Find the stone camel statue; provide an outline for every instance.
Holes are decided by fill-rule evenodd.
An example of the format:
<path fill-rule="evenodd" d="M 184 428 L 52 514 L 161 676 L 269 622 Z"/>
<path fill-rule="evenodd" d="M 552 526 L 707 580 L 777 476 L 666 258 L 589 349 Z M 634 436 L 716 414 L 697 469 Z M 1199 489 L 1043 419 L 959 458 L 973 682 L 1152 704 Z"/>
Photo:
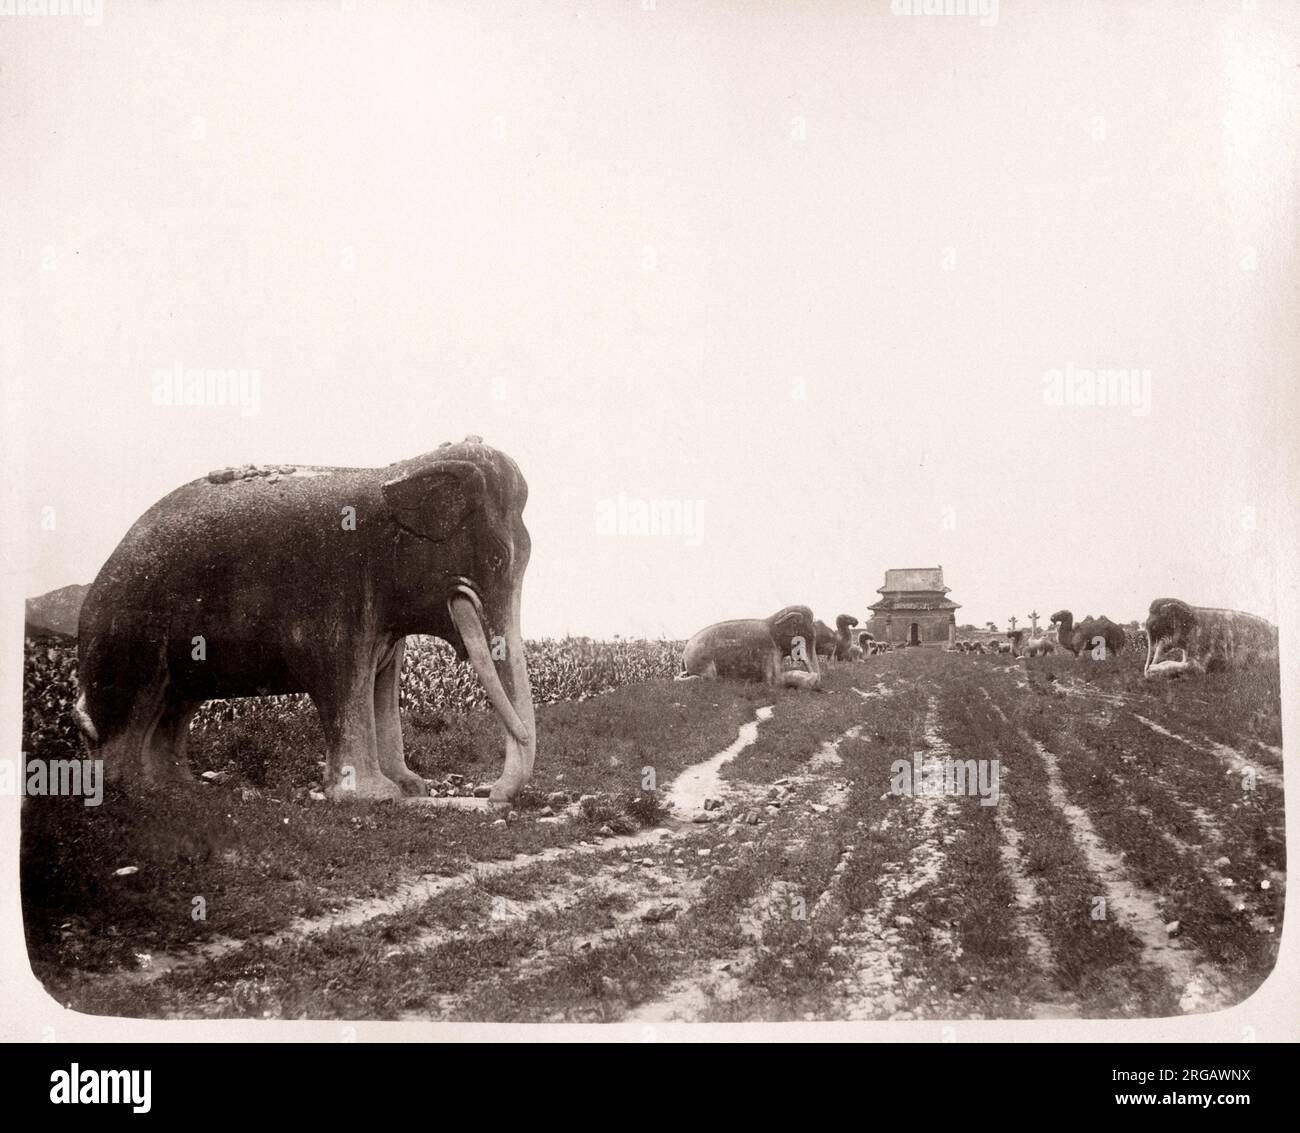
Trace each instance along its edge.
<path fill-rule="evenodd" d="M 1103 615 L 1096 618 L 1086 617 L 1079 623 L 1074 623 L 1072 611 L 1063 608 L 1052 615 L 1051 623 L 1058 626 L 1058 638 L 1061 646 L 1077 656 L 1081 653 L 1087 653 L 1091 656 L 1098 638 L 1104 641 L 1106 655 L 1118 655 L 1125 647 L 1126 637 L 1123 627 Z"/>
<path fill-rule="evenodd" d="M 815 689 L 820 685 L 820 668 L 815 647 L 815 617 L 807 606 L 790 606 L 765 619 L 741 619 L 713 624 L 699 631 L 687 641 L 683 654 L 683 669 L 677 680 L 728 677 L 794 688 Z M 787 655 L 806 664 L 808 671 L 782 671 L 782 658 Z"/>
<path fill-rule="evenodd" d="M 190 778 L 184 747 L 189 721 L 202 702 L 210 699 L 306 692 L 318 709 L 326 746 L 325 793 L 333 800 L 425 795 L 426 785 L 406 765 L 397 703 L 404 637 L 424 633 L 444 638 L 472 666 L 507 734 L 504 771 L 491 790 L 490 801 L 504 805 L 529 781 L 535 753 L 535 716 L 520 626 L 521 585 L 530 554 L 530 538 L 521 518 L 528 486 L 512 459 L 473 437 L 380 469 L 279 466 L 224 469 L 179 488 L 153 506 L 131 528 L 98 574 L 80 611 L 78 722 L 89 746 L 113 777 L 138 775 L 149 782 Z"/>
<path fill-rule="evenodd" d="M 850 615 L 842 614 L 836 617 L 836 635 L 833 656 L 836 661 L 846 661 L 854 658 L 851 653 L 855 647 L 851 637 L 851 629 L 859 624 L 857 619 Z M 857 654 L 858 659 L 862 656 L 860 648 Z"/>

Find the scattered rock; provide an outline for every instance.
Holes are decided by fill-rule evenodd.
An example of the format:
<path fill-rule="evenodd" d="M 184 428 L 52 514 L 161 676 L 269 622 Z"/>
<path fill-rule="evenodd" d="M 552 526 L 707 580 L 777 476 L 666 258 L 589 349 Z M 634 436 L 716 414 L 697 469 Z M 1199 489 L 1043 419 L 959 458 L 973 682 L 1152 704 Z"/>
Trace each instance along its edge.
<path fill-rule="evenodd" d="M 554 816 L 554 809 L 549 805 L 542 808 L 538 813 L 540 818 L 549 818 Z"/>
<path fill-rule="evenodd" d="M 506 819 L 500 818 L 493 821 L 491 825 L 494 827 L 503 827 L 507 826 Z"/>
<path fill-rule="evenodd" d="M 811 809 L 818 814 L 823 814 L 829 811 L 829 806 L 825 804 L 813 803 L 815 804 L 811 804 Z"/>
<path fill-rule="evenodd" d="M 1178 933 L 1181 926 L 1181 922 L 1177 920 L 1166 923 L 1164 926 L 1164 930 L 1166 935 L 1171 937 Z"/>
<path fill-rule="evenodd" d="M 490 795 L 490 785 L 478 785 L 473 790 L 473 797 L 480 798 L 488 798 Z"/>
<path fill-rule="evenodd" d="M 704 802 L 704 811 L 713 811 L 722 809 L 724 804 L 721 799 L 711 798 L 706 798 Z"/>
<path fill-rule="evenodd" d="M 710 856 L 711 851 L 707 848 L 701 848 L 697 850 L 697 856 L 702 858 Z"/>
<path fill-rule="evenodd" d="M 1221 868 L 1229 866 L 1231 864 L 1230 859 L 1226 856 L 1221 856 L 1214 860 L 1214 866 L 1217 868 Z"/>
<path fill-rule="evenodd" d="M 598 832 L 601 837 L 614 837 L 615 831 L 607 824 L 601 827 Z"/>
<path fill-rule="evenodd" d="M 748 825 L 756 825 L 760 820 L 757 810 L 749 810 L 744 817 L 744 823 Z"/>
<path fill-rule="evenodd" d="M 123 877 L 133 875 L 139 872 L 139 868 L 135 866 L 125 866 L 114 871 L 114 876 Z"/>
<path fill-rule="evenodd" d="M 557 791 L 547 795 L 547 804 L 552 807 L 565 807 L 570 801 L 570 797 L 567 792 Z"/>
<path fill-rule="evenodd" d="M 314 790 L 309 792 L 308 796 L 311 801 L 316 802 L 323 802 L 327 801 L 324 792 Z"/>
<path fill-rule="evenodd" d="M 700 812 L 692 817 L 691 822 L 695 824 L 707 824 L 716 821 L 714 814 L 704 812 Z"/>

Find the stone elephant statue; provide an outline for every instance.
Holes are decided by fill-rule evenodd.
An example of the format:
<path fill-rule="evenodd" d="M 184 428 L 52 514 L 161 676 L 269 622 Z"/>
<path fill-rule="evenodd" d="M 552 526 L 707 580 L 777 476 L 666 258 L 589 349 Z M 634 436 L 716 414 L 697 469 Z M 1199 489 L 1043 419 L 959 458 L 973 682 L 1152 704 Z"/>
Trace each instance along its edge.
<path fill-rule="evenodd" d="M 807 606 L 790 606 L 765 619 L 744 619 L 717 623 L 700 630 L 685 644 L 679 680 L 726 677 L 797 688 L 814 689 L 820 685 L 820 668 L 815 647 L 816 619 Z M 807 671 L 782 671 L 782 657 L 789 655 L 809 666 Z"/>
<path fill-rule="evenodd" d="M 138 775 L 148 782 L 190 778 L 184 747 L 190 718 L 205 700 L 306 692 L 318 710 L 326 746 L 325 794 L 333 800 L 424 795 L 425 783 L 405 766 L 397 693 L 405 636 L 436 634 L 471 664 L 506 732 L 505 766 L 489 797 L 499 804 L 512 799 L 530 778 L 535 752 L 535 717 L 520 624 L 522 582 L 531 549 L 522 516 L 528 485 L 512 459 L 475 438 L 377 469 L 288 466 L 229 468 L 182 486 L 149 509 L 127 533 L 91 586 L 80 614 L 78 722 L 90 748 L 113 777 Z"/>

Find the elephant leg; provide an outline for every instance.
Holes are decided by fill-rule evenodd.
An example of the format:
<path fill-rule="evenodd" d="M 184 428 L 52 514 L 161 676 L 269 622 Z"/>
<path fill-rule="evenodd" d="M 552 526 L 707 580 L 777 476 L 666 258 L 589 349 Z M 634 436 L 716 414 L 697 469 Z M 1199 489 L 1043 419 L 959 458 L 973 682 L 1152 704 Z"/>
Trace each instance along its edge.
<path fill-rule="evenodd" d="M 172 695 L 165 698 L 160 714 L 146 741 L 142 754 L 146 776 L 152 781 L 176 781 L 187 782 L 193 779 L 186 755 L 189 725 L 202 702 Z"/>
<path fill-rule="evenodd" d="M 104 759 L 106 773 L 113 779 L 139 777 L 148 782 L 166 781 L 186 776 L 177 774 L 174 755 L 170 742 L 170 728 L 163 724 L 168 713 L 170 678 L 166 664 L 164 643 L 158 642 L 145 666 L 133 672 L 130 684 L 123 683 L 130 698 L 122 715 L 121 724 L 112 734 L 102 737 L 94 756 Z M 163 725 L 162 735 L 158 734 L 159 725 Z"/>
<path fill-rule="evenodd" d="M 334 802 L 360 799 L 397 799 L 402 797 L 402 788 L 383 773 L 378 762 L 377 751 L 375 704 L 376 683 L 374 670 L 367 666 L 312 690 L 311 695 L 319 714 L 326 743 L 325 794 Z"/>
<path fill-rule="evenodd" d="M 706 665 L 702 667 L 702 671 L 695 673 L 680 673 L 674 679 L 677 681 L 687 681 L 703 679 L 713 680 L 718 678 L 717 666 L 715 661 L 710 660 Z"/>
<path fill-rule="evenodd" d="M 380 662 L 375 678 L 374 709 L 377 755 L 379 767 L 385 776 L 398 785 L 404 796 L 423 796 L 429 793 L 425 781 L 407 767 L 404 757 L 404 749 L 399 711 L 399 686 L 405 639 L 399 639 Z"/>

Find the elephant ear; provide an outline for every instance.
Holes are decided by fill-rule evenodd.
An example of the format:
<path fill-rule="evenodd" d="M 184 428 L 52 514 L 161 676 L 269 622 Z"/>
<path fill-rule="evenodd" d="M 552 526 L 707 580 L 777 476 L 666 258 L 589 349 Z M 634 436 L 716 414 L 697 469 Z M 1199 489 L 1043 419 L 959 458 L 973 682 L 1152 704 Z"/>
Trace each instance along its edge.
<path fill-rule="evenodd" d="M 382 485 L 382 495 L 398 523 L 410 531 L 433 542 L 440 542 L 450 538 L 463 529 L 472 515 L 484 506 L 487 493 L 486 479 L 480 468 L 472 462 L 457 460 L 440 460 L 408 472 Z"/>
<path fill-rule="evenodd" d="M 809 628 L 807 615 L 799 608 L 789 608 L 780 612 L 772 621 L 772 629 L 777 634 L 786 637 L 805 633 Z"/>

